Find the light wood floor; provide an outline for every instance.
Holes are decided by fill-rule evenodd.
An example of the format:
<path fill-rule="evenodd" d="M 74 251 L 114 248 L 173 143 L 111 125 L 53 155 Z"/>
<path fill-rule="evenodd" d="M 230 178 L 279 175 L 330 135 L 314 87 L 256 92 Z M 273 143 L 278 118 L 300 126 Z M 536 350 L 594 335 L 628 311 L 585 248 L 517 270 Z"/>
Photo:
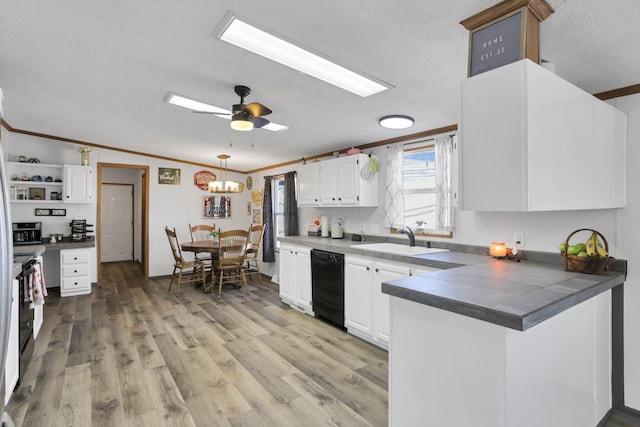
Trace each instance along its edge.
<path fill-rule="evenodd" d="M 104 282 L 88 296 L 60 298 L 53 289 L 45 306 L 45 320 L 26 374 L 7 408 L 17 426 L 348 426 L 386 426 L 388 405 L 387 382 L 387 353 L 318 320 L 281 305 L 276 286 L 251 282 L 249 296 L 233 288 L 223 289 L 222 300 L 185 284 L 179 298 L 167 292 L 168 278 L 145 281 L 136 263 L 111 263 L 103 265 Z"/>
<path fill-rule="evenodd" d="M 387 353 L 316 319 L 304 315 L 280 303 L 276 285 L 250 282 L 250 296 L 232 288 L 224 289 L 222 300 L 185 284 L 179 298 L 167 292 L 168 278 L 145 281 L 136 263 L 111 263 L 103 265 L 104 281 L 88 296 L 61 298 L 53 289 L 45 306 L 45 321 L 35 346 L 34 354 L 25 376 L 7 408 L 17 426 L 283 426 L 387 426 Z M 605 426 L 610 427 L 637 427 L 640 422 L 616 414 Z"/>

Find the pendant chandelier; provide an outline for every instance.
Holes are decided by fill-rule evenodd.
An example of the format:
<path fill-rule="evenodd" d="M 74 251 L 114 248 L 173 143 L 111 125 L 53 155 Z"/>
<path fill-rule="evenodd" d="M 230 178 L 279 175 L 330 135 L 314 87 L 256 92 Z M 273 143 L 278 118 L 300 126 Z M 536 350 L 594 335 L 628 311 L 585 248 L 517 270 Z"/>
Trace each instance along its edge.
<path fill-rule="evenodd" d="M 235 181 L 229 181 L 226 179 L 227 171 L 227 161 L 230 156 L 223 154 L 217 156 L 220 161 L 220 172 L 219 179 L 214 181 L 210 181 L 208 184 L 209 191 L 212 193 L 238 193 L 243 191 L 244 186 L 242 183 Z"/>

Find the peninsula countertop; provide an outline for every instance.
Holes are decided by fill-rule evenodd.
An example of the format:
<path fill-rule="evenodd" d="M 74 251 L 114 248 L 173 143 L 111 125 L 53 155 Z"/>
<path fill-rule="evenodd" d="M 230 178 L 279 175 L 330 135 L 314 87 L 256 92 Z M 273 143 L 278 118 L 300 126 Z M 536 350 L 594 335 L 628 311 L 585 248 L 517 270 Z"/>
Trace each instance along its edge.
<path fill-rule="evenodd" d="M 279 241 L 305 245 L 318 249 L 347 254 L 354 254 L 437 268 L 442 270 L 383 283 L 382 290 L 386 294 L 460 314 L 516 330 L 523 331 L 599 294 L 624 283 L 626 276 L 626 260 L 616 260 L 609 272 L 597 275 L 564 271 L 561 255 L 541 252 L 525 251 L 525 255 L 530 259 L 519 262 L 494 259 L 475 247 L 451 244 L 439 245 L 451 251 L 413 256 L 400 256 L 357 249 L 359 242 L 343 239 L 332 239 L 302 236 L 290 237 L 280 237 Z"/>

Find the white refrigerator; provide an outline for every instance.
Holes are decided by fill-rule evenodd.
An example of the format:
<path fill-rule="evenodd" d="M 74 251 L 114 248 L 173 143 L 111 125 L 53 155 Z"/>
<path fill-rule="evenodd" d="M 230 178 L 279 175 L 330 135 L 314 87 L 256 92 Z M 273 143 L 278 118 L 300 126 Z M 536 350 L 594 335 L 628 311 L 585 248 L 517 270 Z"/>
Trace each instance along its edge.
<path fill-rule="evenodd" d="M 1 137 L 2 129 L 0 125 L 0 202 L 1 206 L 0 219 L 0 385 L 0 413 L 2 426 L 9 427 L 14 425 L 11 419 L 4 411 L 5 393 L 5 364 L 9 332 L 9 323 L 11 316 L 11 304 L 13 279 L 12 275 L 13 253 L 12 237 L 8 186 L 6 170 L 6 161 Z M 0 89 L 0 120 L 3 115 L 3 96 L 2 89 Z"/>

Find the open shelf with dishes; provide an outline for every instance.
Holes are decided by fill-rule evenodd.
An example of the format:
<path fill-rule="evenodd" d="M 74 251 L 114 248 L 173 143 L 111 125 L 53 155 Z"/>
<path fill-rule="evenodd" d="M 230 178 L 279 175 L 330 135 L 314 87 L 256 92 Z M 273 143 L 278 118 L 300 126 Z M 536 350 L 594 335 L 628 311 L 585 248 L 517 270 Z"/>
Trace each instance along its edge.
<path fill-rule="evenodd" d="M 50 164 L 19 162 L 8 162 L 8 172 L 10 179 L 10 195 L 12 203 L 62 203 L 63 183 L 62 179 L 64 171 L 63 165 L 57 164 Z"/>

